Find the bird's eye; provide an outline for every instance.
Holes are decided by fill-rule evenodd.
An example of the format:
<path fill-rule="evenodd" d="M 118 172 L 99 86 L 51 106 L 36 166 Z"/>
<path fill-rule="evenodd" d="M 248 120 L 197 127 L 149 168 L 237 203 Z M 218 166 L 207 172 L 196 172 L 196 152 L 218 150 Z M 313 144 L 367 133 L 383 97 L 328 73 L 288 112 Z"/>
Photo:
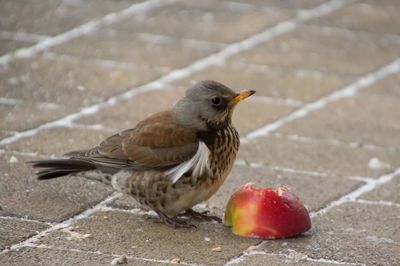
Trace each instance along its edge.
<path fill-rule="evenodd" d="M 221 99 L 218 97 L 213 97 L 211 100 L 213 105 L 219 105 L 221 103 Z"/>

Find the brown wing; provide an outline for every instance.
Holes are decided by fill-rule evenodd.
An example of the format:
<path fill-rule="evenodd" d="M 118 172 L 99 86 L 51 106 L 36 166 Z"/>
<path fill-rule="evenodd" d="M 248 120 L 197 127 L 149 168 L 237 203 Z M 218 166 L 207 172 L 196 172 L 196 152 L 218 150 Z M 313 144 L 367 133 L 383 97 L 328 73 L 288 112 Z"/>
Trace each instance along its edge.
<path fill-rule="evenodd" d="M 72 153 L 69 155 L 83 159 L 90 160 L 91 162 L 110 167 L 126 167 L 139 169 L 158 168 L 166 168 L 176 165 L 189 159 L 196 153 L 198 145 L 197 135 L 195 131 L 184 127 L 176 123 L 169 111 L 165 111 L 151 116 L 138 124 L 135 128 L 127 130 L 112 136 L 103 141 L 99 146 L 87 151 Z"/>

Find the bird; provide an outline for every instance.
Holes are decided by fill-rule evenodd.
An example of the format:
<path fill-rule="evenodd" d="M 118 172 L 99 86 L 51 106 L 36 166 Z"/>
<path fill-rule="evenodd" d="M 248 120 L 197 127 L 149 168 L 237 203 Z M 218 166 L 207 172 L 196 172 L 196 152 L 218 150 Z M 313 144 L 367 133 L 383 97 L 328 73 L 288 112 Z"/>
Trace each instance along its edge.
<path fill-rule="evenodd" d="M 89 149 L 70 152 L 65 154 L 63 158 L 29 161 L 33 168 L 39 169 L 36 173 L 38 180 L 46 180 L 66 176 L 75 175 L 101 182 L 112 187 L 117 191 L 131 196 L 141 204 L 157 213 L 159 221 L 173 227 L 186 227 L 194 226 L 181 218 L 185 216 L 191 218 L 210 221 L 212 220 L 221 221 L 219 217 L 209 215 L 205 213 L 194 211 L 192 207 L 209 199 L 222 185 L 232 169 L 240 143 L 239 135 L 232 123 L 232 114 L 238 103 L 255 93 L 255 90 L 246 90 L 238 93 L 219 82 L 210 80 L 205 80 L 199 82 L 187 90 L 184 97 L 178 100 L 170 109 L 151 115 L 140 122 L 133 128 L 122 131 L 105 139 L 98 145 Z"/>

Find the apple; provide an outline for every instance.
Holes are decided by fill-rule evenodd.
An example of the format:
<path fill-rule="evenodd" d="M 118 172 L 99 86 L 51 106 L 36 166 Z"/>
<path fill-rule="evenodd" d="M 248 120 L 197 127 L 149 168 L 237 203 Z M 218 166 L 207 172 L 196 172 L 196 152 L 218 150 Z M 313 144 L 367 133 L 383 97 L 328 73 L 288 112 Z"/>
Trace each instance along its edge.
<path fill-rule="evenodd" d="M 311 220 L 308 212 L 298 197 L 285 186 L 279 186 L 277 190 L 270 188 L 258 188 L 251 184 L 246 184 L 232 195 L 226 207 L 224 219 L 224 225 L 231 226 L 234 234 L 242 236 L 258 238 L 271 239 L 283 238 L 295 236 L 307 231 L 311 228 Z"/>

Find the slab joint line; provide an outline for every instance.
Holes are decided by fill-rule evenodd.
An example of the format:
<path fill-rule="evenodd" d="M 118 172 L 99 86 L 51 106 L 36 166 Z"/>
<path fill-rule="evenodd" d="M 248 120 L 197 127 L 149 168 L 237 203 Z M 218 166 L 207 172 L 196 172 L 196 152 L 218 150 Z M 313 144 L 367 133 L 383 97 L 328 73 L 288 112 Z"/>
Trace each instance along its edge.
<path fill-rule="evenodd" d="M 114 13 L 110 13 L 100 18 L 95 19 L 53 37 L 46 38 L 34 45 L 26 48 L 22 48 L 4 55 L 0 57 L 0 65 L 6 64 L 13 60 L 20 58 L 27 58 L 56 46 L 92 32 L 102 27 L 127 18 L 135 14 L 142 14 L 152 9 L 170 4 L 176 2 L 176 0 L 149 0 L 147 1 L 133 4 L 127 8 Z"/>
<path fill-rule="evenodd" d="M 40 245 L 29 244 L 31 245 L 27 245 L 27 247 L 35 248 L 40 249 L 45 249 L 61 251 L 72 252 L 88 254 L 93 255 L 98 255 L 109 256 L 115 258 L 121 257 L 122 256 L 126 256 L 127 259 L 132 260 L 144 261 L 156 263 L 162 263 L 175 264 L 175 263 L 169 260 L 153 259 L 142 257 L 138 257 L 130 255 L 125 255 L 110 253 L 106 253 L 99 251 L 94 251 L 84 250 L 73 248 L 65 248 L 56 246 L 40 244 Z M 193 266 L 197 266 L 197 264 L 193 264 L 184 262 L 179 262 L 179 264 L 184 265 Z"/>
<path fill-rule="evenodd" d="M 282 256 L 288 259 L 293 259 L 290 255 L 282 252 L 274 253 L 270 253 L 259 250 L 253 250 L 249 251 L 245 250 L 240 256 L 234 258 L 225 264 L 225 266 L 228 266 L 237 264 L 244 261 L 246 259 L 245 258 L 258 255 L 275 256 Z M 340 261 L 322 258 L 317 259 L 315 258 L 309 257 L 308 255 L 304 255 L 300 260 L 301 261 L 305 261 L 323 263 L 338 265 L 346 265 L 363 266 L 366 264 Z M 262 242 L 255 246 L 254 245 L 254 249 L 260 248 L 265 242 L 266 241 L 262 241 Z M 292 263 L 295 262 L 294 260 Z"/>
<path fill-rule="evenodd" d="M 358 79 L 358 80 L 342 89 L 337 90 L 313 102 L 307 104 L 293 112 L 277 120 L 251 132 L 241 139 L 242 142 L 246 143 L 258 138 L 266 136 L 292 121 L 305 117 L 310 113 L 321 109 L 330 103 L 345 98 L 351 97 L 363 89 L 390 75 L 394 74 L 400 71 L 400 58 L 397 59 L 374 72 L 368 74 Z"/>
<path fill-rule="evenodd" d="M 363 185 L 359 187 L 345 195 L 327 205 L 326 207 L 319 210 L 313 213 L 311 213 L 311 217 L 313 217 L 326 213 L 333 208 L 341 205 L 345 203 L 352 202 L 359 200 L 358 198 L 364 194 L 371 191 L 380 186 L 389 182 L 396 176 L 400 175 L 400 168 L 397 168 L 396 170 L 391 173 L 380 176 L 378 179 L 372 179 L 368 181 Z"/>
<path fill-rule="evenodd" d="M 244 51 L 249 50 L 258 45 L 266 42 L 276 37 L 294 30 L 301 24 L 309 20 L 323 16 L 340 8 L 354 1 L 336 0 L 332 0 L 314 8 L 300 12 L 296 17 L 280 23 L 272 27 L 268 28 L 262 32 L 251 36 L 241 41 L 229 45 L 218 52 L 214 53 L 196 61 L 189 65 L 183 68 L 174 70 L 156 80 L 150 82 L 141 86 L 132 88 L 122 93 L 112 97 L 102 102 L 86 107 L 75 113 L 70 114 L 62 118 L 41 125 L 35 128 L 24 131 L 18 132 L 14 135 L 6 138 L 0 141 L 0 146 L 12 143 L 20 139 L 35 135 L 38 132 L 47 129 L 63 126 L 83 117 L 97 113 L 100 110 L 114 105 L 119 101 L 133 97 L 138 94 L 146 92 L 165 89 L 164 85 L 175 81 L 183 79 L 195 73 L 203 70 L 213 65 L 219 64 L 232 56 Z"/>
<path fill-rule="evenodd" d="M 93 207 L 89 208 L 82 212 L 62 222 L 57 223 L 27 239 L 19 243 L 11 245 L 11 247 L 5 249 L 0 252 L 0 256 L 12 251 L 17 250 L 21 248 L 33 245 L 43 237 L 46 236 L 55 231 L 66 228 L 72 225 L 78 221 L 89 217 L 100 210 L 104 206 L 122 195 L 121 193 L 114 192 L 109 196 L 105 199 Z"/>

